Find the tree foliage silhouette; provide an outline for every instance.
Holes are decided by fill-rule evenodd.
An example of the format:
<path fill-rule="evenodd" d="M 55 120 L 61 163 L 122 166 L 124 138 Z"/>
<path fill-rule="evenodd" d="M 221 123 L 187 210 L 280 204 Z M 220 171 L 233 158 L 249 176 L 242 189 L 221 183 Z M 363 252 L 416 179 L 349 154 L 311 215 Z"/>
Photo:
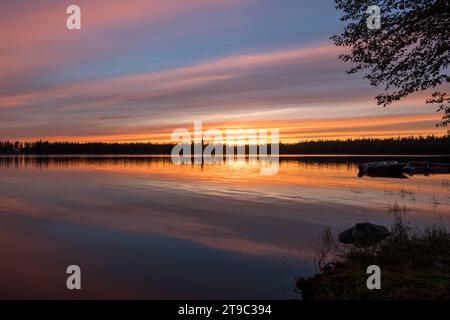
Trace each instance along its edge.
<path fill-rule="evenodd" d="M 424 154 L 445 155 L 450 153 L 450 130 L 448 135 L 440 137 L 431 136 L 423 137 L 403 137 L 382 139 L 370 138 L 338 140 L 326 140 L 300 141 L 292 144 L 280 143 L 279 149 L 281 154 L 401 154 Z M 107 155 L 111 154 L 118 155 L 170 155 L 175 145 L 171 143 L 92 143 L 62 142 L 50 142 L 46 141 L 26 142 L 0 141 L 0 154 L 29 155 L 35 154 L 50 155 Z M 249 150 L 248 144 L 245 149 L 247 154 Z M 191 150 L 193 155 L 193 145 L 191 145 Z M 267 151 L 270 153 L 270 144 Z M 222 154 L 226 154 L 225 148 Z M 346 161 L 344 157 L 342 161 Z"/>
<path fill-rule="evenodd" d="M 433 104 L 439 104 L 438 111 L 444 111 L 443 119 L 440 125 L 447 126 L 450 122 L 450 94 L 449 90 L 450 76 L 448 68 L 450 57 L 450 0 L 335 0 L 337 9 L 343 11 L 342 21 L 347 23 L 342 33 L 331 38 L 337 46 L 350 47 L 350 53 L 339 55 L 343 61 L 352 63 L 352 68 L 346 72 L 352 74 L 365 71 L 364 77 L 368 79 L 373 86 L 384 86 L 385 92 L 376 96 L 377 104 L 387 106 L 415 92 L 430 89 L 436 90 L 426 102 Z M 381 10 L 381 28 L 372 30 L 367 27 L 367 8 L 371 5 L 378 5 Z M 442 87 L 445 92 L 440 92 Z"/>

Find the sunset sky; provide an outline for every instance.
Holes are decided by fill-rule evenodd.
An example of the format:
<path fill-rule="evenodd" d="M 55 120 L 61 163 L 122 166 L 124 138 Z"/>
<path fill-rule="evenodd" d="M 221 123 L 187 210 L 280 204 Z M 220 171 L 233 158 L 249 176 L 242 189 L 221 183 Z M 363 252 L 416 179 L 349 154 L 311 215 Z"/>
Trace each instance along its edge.
<path fill-rule="evenodd" d="M 434 106 L 425 105 L 426 93 L 419 93 L 388 108 L 377 106 L 373 97 L 383 88 L 373 88 L 361 76 L 344 74 L 349 67 L 336 57 L 343 50 L 334 46 L 328 37 L 341 31 L 340 12 L 336 11 L 333 0 L 80 0 L 76 1 L 48 0 L 17 0 L 0 3 L 0 139 L 86 141 L 168 141 L 173 130 L 179 128 L 191 128 L 194 120 L 202 120 L 205 128 L 279 128 L 282 139 L 290 142 L 305 139 L 404 136 L 411 135 L 444 134 L 446 129 L 434 127 L 440 118 Z M 77 3 L 82 9 L 82 30 L 69 31 L 66 27 L 66 6 Z"/>

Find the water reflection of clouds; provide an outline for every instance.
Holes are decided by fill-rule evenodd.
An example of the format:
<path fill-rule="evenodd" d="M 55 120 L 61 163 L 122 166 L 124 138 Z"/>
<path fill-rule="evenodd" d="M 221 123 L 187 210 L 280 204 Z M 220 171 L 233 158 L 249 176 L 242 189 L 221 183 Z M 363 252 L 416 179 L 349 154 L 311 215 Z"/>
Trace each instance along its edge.
<path fill-rule="evenodd" d="M 444 199 L 445 188 L 437 188 L 435 182 L 438 177 L 418 177 L 405 182 L 393 179 L 361 179 L 356 177 L 354 165 L 292 161 L 282 161 L 280 172 L 275 179 L 259 175 L 258 170 L 250 166 L 236 168 L 224 166 L 176 166 L 166 159 L 160 158 L 151 160 L 144 158 L 130 160 L 115 158 L 106 160 L 83 158 L 74 158 L 69 161 L 45 159 L 44 166 L 48 170 L 29 170 L 43 167 L 39 160 L 23 160 L 14 166 L 28 170 L 6 170 L 5 159 L 0 161 L 6 184 L 1 185 L 2 198 L 1 210 L 44 218 L 59 219 L 71 222 L 98 225 L 122 230 L 146 232 L 197 242 L 205 246 L 235 252 L 260 255 L 291 254 L 299 247 L 309 253 L 312 249 L 317 236 L 326 224 L 341 228 L 362 220 L 383 223 L 391 222 L 392 218 L 387 215 L 388 205 L 407 203 L 411 208 L 413 218 L 423 221 L 435 219 L 428 198 L 437 194 L 442 200 L 439 209 L 444 210 L 450 205 Z M 413 205 L 405 195 L 405 189 L 416 194 Z"/>

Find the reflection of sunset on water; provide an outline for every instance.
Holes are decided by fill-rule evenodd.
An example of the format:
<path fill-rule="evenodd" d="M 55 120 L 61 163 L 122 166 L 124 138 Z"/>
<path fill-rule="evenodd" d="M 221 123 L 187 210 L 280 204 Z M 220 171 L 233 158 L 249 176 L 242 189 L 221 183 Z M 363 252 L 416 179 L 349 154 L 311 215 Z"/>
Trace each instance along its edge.
<path fill-rule="evenodd" d="M 224 158 L 222 164 L 211 163 L 174 165 L 170 158 L 165 156 L 149 158 L 142 156 L 125 157 L 115 156 L 100 157 L 96 159 L 80 157 L 65 157 L 36 162 L 33 158 L 18 158 L 14 160 L 0 161 L 3 166 L 12 164 L 24 168 L 31 168 L 41 166 L 48 170 L 90 171 L 123 174 L 128 176 L 168 181 L 181 181 L 187 184 L 194 184 L 198 183 L 201 190 L 206 192 L 200 184 L 210 185 L 220 189 L 230 187 L 269 195 L 276 198 L 294 200 L 298 198 L 344 202 L 348 203 L 363 200 L 369 201 L 366 205 L 383 205 L 386 198 L 425 211 L 429 209 L 427 200 L 432 199 L 434 194 L 442 199 L 442 215 L 450 211 L 446 210 L 448 205 L 448 176 L 436 174 L 429 176 L 419 175 L 411 176 L 407 179 L 357 177 L 358 170 L 356 163 L 334 163 L 330 161 L 315 162 L 308 160 L 308 156 L 297 158 L 289 157 L 281 157 L 280 168 L 275 180 L 272 176 L 265 176 L 260 174 L 261 163 L 258 159 L 250 157 Z M 414 194 L 411 203 L 407 203 L 405 198 L 410 198 Z M 179 183 L 177 187 L 183 189 L 183 184 Z"/>
<path fill-rule="evenodd" d="M 150 263 L 161 265 L 153 271 L 162 280 L 166 275 L 163 264 L 185 250 L 195 250 L 199 255 L 183 257 L 183 262 L 196 266 L 207 251 L 219 261 L 225 256 L 229 264 L 234 258 L 243 259 L 261 270 L 266 267 L 274 268 L 283 259 L 297 274 L 302 270 L 306 274 L 312 271 L 314 251 L 319 236 L 328 225 L 336 232 L 357 222 L 366 221 L 388 225 L 393 222 L 392 207 L 406 208 L 406 219 L 414 224 L 425 225 L 441 221 L 449 225 L 449 177 L 444 175 L 416 176 L 405 179 L 358 177 L 355 163 L 330 157 L 315 158 L 306 156 L 301 158 L 286 157 L 281 159 L 277 176 L 261 176 L 258 161 L 242 158 L 220 165 L 208 164 L 174 165 L 169 157 L 123 157 L 117 156 L 75 157 L 0 157 L 0 171 L 2 178 L 0 189 L 0 219 L 3 225 L 8 225 L 8 233 L 0 228 L 0 238 L 17 237 L 16 249 L 20 251 L 26 248 L 19 243 L 33 241 L 42 248 L 36 250 L 45 259 L 50 258 L 50 252 L 57 252 L 61 261 L 67 260 L 59 243 L 72 243 L 79 251 L 80 234 L 91 234 L 93 246 L 90 255 L 79 253 L 79 259 L 88 264 L 103 265 L 95 257 L 101 255 L 97 250 L 115 250 L 126 243 L 109 244 L 99 235 L 114 233 L 111 239 L 144 237 L 127 250 L 132 252 L 143 246 L 165 257 L 160 261 L 143 262 L 137 255 L 128 259 L 139 259 L 142 269 Z M 91 296 L 101 296 L 107 286 L 97 279 Z M 269 270 L 256 272 L 253 266 L 245 275 L 248 279 L 265 275 Z M 124 293 L 140 296 L 134 290 L 139 284 L 134 284 L 132 290 L 123 283 Z M 34 231 L 24 236 L 22 228 L 31 223 Z M 20 259 L 13 258 L 7 267 L 10 273 Z M 109 257 L 115 261 L 127 254 L 115 252 Z M 202 262 L 201 268 L 208 266 L 218 268 L 213 261 Z M 54 224 L 60 227 L 48 229 L 46 224 Z M 167 251 L 162 243 L 167 243 L 171 251 Z M 48 279 L 48 274 L 41 273 L 42 278 Z M 211 272 L 202 269 L 205 277 Z M 112 295 L 117 288 L 108 288 Z M 74 233 L 64 231 L 72 229 L 79 230 Z M 89 233 L 92 228 L 99 229 L 94 233 Z M 51 292 L 40 292 L 51 296 Z M 24 221 L 16 225 L 16 220 Z"/>

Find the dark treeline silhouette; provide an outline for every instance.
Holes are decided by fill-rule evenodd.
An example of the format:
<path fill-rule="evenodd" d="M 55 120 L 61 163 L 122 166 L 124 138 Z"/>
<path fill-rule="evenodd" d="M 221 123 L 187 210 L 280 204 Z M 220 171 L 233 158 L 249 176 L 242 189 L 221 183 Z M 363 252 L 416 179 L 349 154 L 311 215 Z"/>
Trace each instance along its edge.
<path fill-rule="evenodd" d="M 443 154 L 445 155 L 450 154 L 450 135 L 440 137 L 431 136 L 423 137 L 412 137 L 381 139 L 366 138 L 362 139 L 332 140 L 302 141 L 292 144 L 280 144 L 280 154 L 383 154 L 428 154 L 432 155 Z M 131 154 L 143 155 L 170 154 L 174 145 L 170 143 L 159 144 L 153 143 L 100 143 L 52 142 L 41 141 L 33 142 L 20 142 L 0 141 L 0 154 L 101 154 Z M 270 154 L 270 146 L 268 149 Z M 248 145 L 246 148 L 248 152 Z"/>
<path fill-rule="evenodd" d="M 66 142 L 49 142 L 45 141 L 29 142 L 11 142 L 7 141 L 3 142 L 0 141 L 0 153 L 7 154 L 170 154 L 174 144 L 138 143 L 104 143 L 100 142 L 90 143 Z"/>
<path fill-rule="evenodd" d="M 416 154 L 439 155 L 439 154 L 446 155 L 450 154 L 450 135 L 439 137 L 432 136 L 415 138 L 411 137 L 380 139 L 358 139 L 336 140 L 303 141 L 293 144 L 287 144 L 280 146 L 280 154 L 360 154 L 364 155 L 375 154 L 384 154 L 412 155 Z"/>

